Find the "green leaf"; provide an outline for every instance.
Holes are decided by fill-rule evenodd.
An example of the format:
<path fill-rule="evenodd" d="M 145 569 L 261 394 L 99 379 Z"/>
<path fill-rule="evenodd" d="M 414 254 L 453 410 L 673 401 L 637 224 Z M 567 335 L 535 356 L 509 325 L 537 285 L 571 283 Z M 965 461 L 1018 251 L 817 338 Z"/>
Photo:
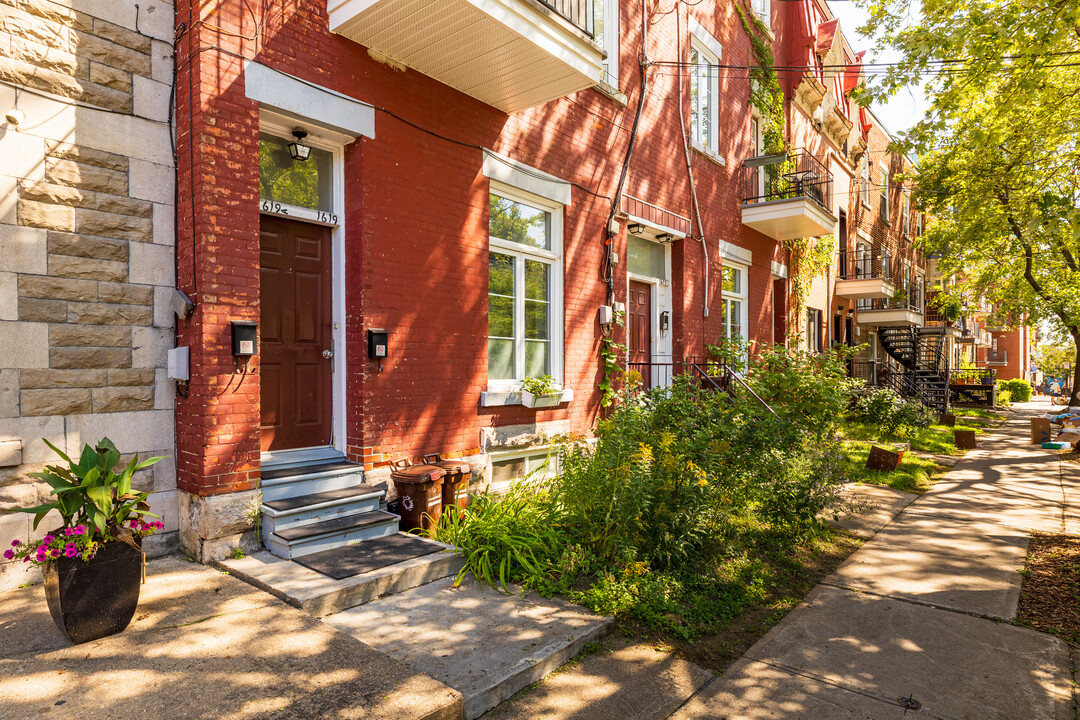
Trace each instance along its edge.
<path fill-rule="evenodd" d="M 150 466 L 164 459 L 167 456 L 157 456 L 144 461 L 140 463 L 136 466 L 135 470 L 140 470 Z"/>
<path fill-rule="evenodd" d="M 86 489 L 87 495 L 98 509 L 107 515 L 111 515 L 113 506 L 112 499 L 112 488 L 105 486 L 93 486 Z"/>
<path fill-rule="evenodd" d="M 61 458 L 67 463 L 72 464 L 72 461 L 70 457 L 50 442 L 48 439 L 42 438 L 43 442 L 51 449 Z"/>
<path fill-rule="evenodd" d="M 12 508 L 5 511 L 6 512 L 19 512 L 33 514 L 46 513 L 51 510 L 58 509 L 59 507 L 59 503 L 47 503 L 36 506 L 24 508 Z"/>

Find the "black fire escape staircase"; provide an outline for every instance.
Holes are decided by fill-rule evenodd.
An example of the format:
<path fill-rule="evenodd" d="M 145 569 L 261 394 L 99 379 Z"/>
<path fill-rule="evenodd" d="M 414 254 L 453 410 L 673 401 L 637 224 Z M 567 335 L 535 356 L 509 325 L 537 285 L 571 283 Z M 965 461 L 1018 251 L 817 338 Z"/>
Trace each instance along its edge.
<path fill-rule="evenodd" d="M 948 379 L 949 375 L 947 359 L 944 352 L 944 335 L 940 333 L 923 333 L 915 326 L 880 327 L 878 335 L 882 347 L 890 358 L 895 361 L 899 369 L 886 373 L 888 385 L 902 396 L 918 398 L 926 405 L 942 412 L 947 412 L 949 396 Z"/>

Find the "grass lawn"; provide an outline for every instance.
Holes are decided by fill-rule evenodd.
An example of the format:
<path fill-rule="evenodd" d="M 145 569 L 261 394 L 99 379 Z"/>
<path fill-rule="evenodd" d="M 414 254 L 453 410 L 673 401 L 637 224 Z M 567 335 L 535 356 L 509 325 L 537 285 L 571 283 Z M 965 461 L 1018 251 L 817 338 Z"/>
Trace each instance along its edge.
<path fill-rule="evenodd" d="M 844 532 L 827 532 L 797 545 L 765 533 L 744 535 L 742 546 L 721 560 L 716 574 L 749 583 L 749 593 L 724 616 L 719 617 L 707 607 L 715 604 L 715 597 L 697 592 L 689 593 L 683 602 L 666 608 L 666 621 L 679 630 L 666 632 L 646 625 L 630 614 L 616 619 L 616 632 L 646 640 L 671 650 L 702 667 L 721 673 L 801 601 L 810 590 L 840 565 L 863 541 Z"/>
<path fill-rule="evenodd" d="M 868 441 L 852 441 L 843 443 L 843 451 L 847 459 L 849 476 L 851 481 L 891 487 L 901 491 L 920 494 L 928 490 L 937 479 L 948 471 L 948 467 L 939 464 L 930 459 L 910 453 L 905 454 L 897 468 L 890 472 L 866 469 L 866 464 L 870 448 L 875 443 Z"/>
<path fill-rule="evenodd" d="M 988 419 L 995 421 L 995 424 L 999 424 L 1004 421 L 1006 417 L 1003 413 L 979 408 L 953 408 L 950 412 L 959 417 Z"/>
<path fill-rule="evenodd" d="M 914 428 L 905 433 L 882 437 L 878 427 L 863 423 L 849 423 L 843 426 L 840 432 L 841 439 L 846 440 L 871 441 L 894 443 L 910 443 L 911 450 L 942 455 L 963 455 L 965 451 L 955 447 L 953 429 L 967 429 L 974 430 L 977 436 L 986 433 L 986 425 L 978 420 L 972 420 L 958 416 L 955 428 L 939 424 L 933 424 L 925 428 Z"/>

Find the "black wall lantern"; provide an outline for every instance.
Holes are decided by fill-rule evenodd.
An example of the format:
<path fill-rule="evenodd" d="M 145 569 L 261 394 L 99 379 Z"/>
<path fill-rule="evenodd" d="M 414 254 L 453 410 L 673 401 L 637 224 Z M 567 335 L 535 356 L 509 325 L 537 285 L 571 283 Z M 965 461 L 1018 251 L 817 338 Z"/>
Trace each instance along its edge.
<path fill-rule="evenodd" d="M 306 161 L 310 155 L 311 148 L 302 142 L 307 136 L 306 131 L 298 128 L 293 130 L 292 134 L 296 140 L 288 145 L 289 151 L 292 158 L 297 161 Z"/>

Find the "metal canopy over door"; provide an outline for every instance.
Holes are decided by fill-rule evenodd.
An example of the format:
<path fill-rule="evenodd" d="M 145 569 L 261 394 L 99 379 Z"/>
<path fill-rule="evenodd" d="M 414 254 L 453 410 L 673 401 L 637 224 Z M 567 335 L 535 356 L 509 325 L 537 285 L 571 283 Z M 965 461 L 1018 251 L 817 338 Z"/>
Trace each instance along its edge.
<path fill-rule="evenodd" d="M 331 232 L 329 228 L 263 215 L 260 226 L 261 384 L 261 448 L 262 452 L 329 445 L 332 441 L 332 279 Z"/>
<path fill-rule="evenodd" d="M 628 362 L 631 367 L 639 363 L 638 367 L 642 367 L 642 381 L 645 388 L 651 387 L 651 316 L 651 286 L 646 283 L 630 280 L 629 287 L 627 309 L 628 335 Z"/>

